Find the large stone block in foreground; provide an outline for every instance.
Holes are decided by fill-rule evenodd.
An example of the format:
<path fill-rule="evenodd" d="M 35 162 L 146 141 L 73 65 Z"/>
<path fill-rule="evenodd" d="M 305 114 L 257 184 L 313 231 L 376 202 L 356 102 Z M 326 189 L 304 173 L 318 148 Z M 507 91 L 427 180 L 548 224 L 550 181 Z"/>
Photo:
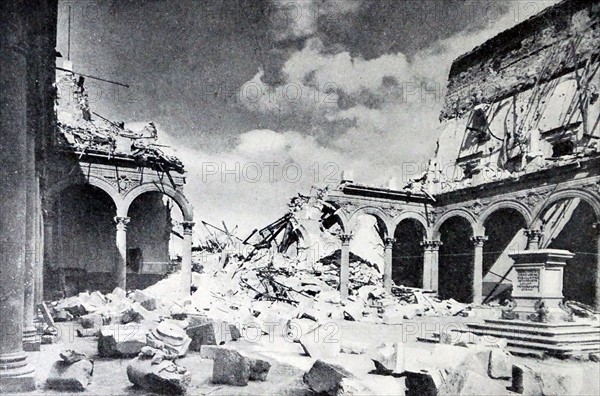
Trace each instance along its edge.
<path fill-rule="evenodd" d="M 46 382 L 47 387 L 51 389 L 65 391 L 84 391 L 92 380 L 93 370 L 93 364 L 90 360 L 84 359 L 71 364 L 63 360 L 55 362 L 51 369 Z"/>
<path fill-rule="evenodd" d="M 117 325 L 103 326 L 100 330 L 98 336 L 98 352 L 101 357 L 121 357 L 134 356 L 140 353 L 142 347 L 146 345 L 147 331 L 144 327 L 138 324 L 130 324 L 126 325 Z"/>
<path fill-rule="evenodd" d="M 130 362 L 127 368 L 127 375 L 130 382 L 140 387 L 153 393 L 174 394 L 184 394 L 190 381 L 190 375 L 184 368 L 169 361 L 163 361 L 158 364 L 152 364 L 152 359 L 141 358 L 139 357 Z"/>

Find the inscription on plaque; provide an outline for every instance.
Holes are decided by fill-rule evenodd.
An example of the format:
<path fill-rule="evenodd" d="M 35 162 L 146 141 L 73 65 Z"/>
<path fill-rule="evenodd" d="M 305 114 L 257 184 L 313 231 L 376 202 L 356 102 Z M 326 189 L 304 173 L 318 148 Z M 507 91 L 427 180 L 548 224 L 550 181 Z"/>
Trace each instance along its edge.
<path fill-rule="evenodd" d="M 518 271 L 517 276 L 517 280 L 520 291 L 539 291 L 539 281 L 540 275 L 539 270 L 531 269 L 533 270 L 522 270 Z"/>

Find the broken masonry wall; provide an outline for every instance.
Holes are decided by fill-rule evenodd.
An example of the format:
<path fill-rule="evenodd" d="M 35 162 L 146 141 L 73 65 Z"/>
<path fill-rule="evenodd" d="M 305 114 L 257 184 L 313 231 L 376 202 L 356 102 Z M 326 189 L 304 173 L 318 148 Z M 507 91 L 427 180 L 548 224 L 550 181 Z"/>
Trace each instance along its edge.
<path fill-rule="evenodd" d="M 578 1 L 563 2 L 547 11 L 501 34 L 455 61 L 450 73 L 445 106 L 441 114 L 442 124 L 436 157 L 437 173 L 430 192 L 434 194 L 509 177 L 511 173 L 533 172 L 557 162 L 548 158 L 565 154 L 564 150 L 557 150 L 556 143 L 570 140 L 575 146 L 572 153 L 589 154 L 597 152 L 597 142 L 587 135 L 598 132 L 600 74 L 598 70 L 600 49 L 596 44 L 600 38 L 600 2 L 596 0 L 585 5 Z"/>

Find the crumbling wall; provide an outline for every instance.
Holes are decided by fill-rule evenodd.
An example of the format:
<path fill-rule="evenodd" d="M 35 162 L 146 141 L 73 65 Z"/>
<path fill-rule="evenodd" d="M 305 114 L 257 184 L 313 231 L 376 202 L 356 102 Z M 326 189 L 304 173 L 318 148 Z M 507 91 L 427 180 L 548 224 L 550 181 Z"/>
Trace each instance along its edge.
<path fill-rule="evenodd" d="M 445 105 L 441 115 L 441 131 L 434 163 L 435 176 L 429 180 L 430 192 L 434 194 L 507 178 L 562 164 L 576 156 L 597 155 L 599 142 L 592 135 L 598 135 L 598 118 L 600 111 L 598 101 L 600 81 L 599 65 L 600 15 L 600 1 L 565 1 L 501 34 L 455 61 L 450 73 Z"/>

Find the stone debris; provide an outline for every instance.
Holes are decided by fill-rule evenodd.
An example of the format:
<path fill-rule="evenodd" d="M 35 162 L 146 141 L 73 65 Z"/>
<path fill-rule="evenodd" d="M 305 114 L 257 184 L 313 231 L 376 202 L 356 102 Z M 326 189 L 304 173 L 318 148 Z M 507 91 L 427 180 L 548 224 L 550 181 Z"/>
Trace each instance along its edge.
<path fill-rule="evenodd" d="M 185 356 L 192 340 L 186 333 L 187 332 L 172 321 L 163 321 L 150 331 L 147 336 L 147 344 L 154 348 L 162 350 L 166 357 L 172 359 Z"/>
<path fill-rule="evenodd" d="M 50 389 L 62 391 L 84 391 L 92 380 L 94 366 L 93 362 L 86 358 L 86 355 L 72 350 L 67 350 L 60 353 L 61 360 L 55 362 L 48 375 L 46 382 L 46 386 Z"/>
<path fill-rule="evenodd" d="M 152 360 L 144 356 L 140 356 L 130 361 L 127 367 L 127 376 L 130 382 L 144 389 L 153 393 L 172 394 L 184 394 L 191 379 L 191 375 L 185 368 L 167 360 L 162 361 L 155 364 Z"/>
<path fill-rule="evenodd" d="M 236 386 L 246 386 L 249 381 L 266 381 L 271 365 L 268 361 L 246 356 L 242 354 L 234 348 L 219 346 L 210 346 L 206 345 L 201 347 L 201 357 L 204 359 L 210 359 L 214 361 L 213 365 L 212 382 L 215 384 L 224 384 Z"/>
<path fill-rule="evenodd" d="M 103 326 L 100 330 L 98 336 L 98 352 L 101 357 L 124 357 L 137 355 L 146 344 L 148 330 L 139 325 L 130 324 L 128 325 L 115 325 Z"/>
<path fill-rule="evenodd" d="M 354 375 L 339 365 L 327 362 L 317 359 L 309 371 L 303 375 L 303 382 L 315 393 L 334 396 L 347 394 L 348 395 L 356 394 L 365 395 L 369 395 L 373 393 L 360 383 Z"/>
<path fill-rule="evenodd" d="M 261 359 L 253 358 L 248 358 L 249 363 L 250 367 L 250 374 L 249 379 L 252 381 L 266 381 L 271 365 L 269 362 Z"/>

